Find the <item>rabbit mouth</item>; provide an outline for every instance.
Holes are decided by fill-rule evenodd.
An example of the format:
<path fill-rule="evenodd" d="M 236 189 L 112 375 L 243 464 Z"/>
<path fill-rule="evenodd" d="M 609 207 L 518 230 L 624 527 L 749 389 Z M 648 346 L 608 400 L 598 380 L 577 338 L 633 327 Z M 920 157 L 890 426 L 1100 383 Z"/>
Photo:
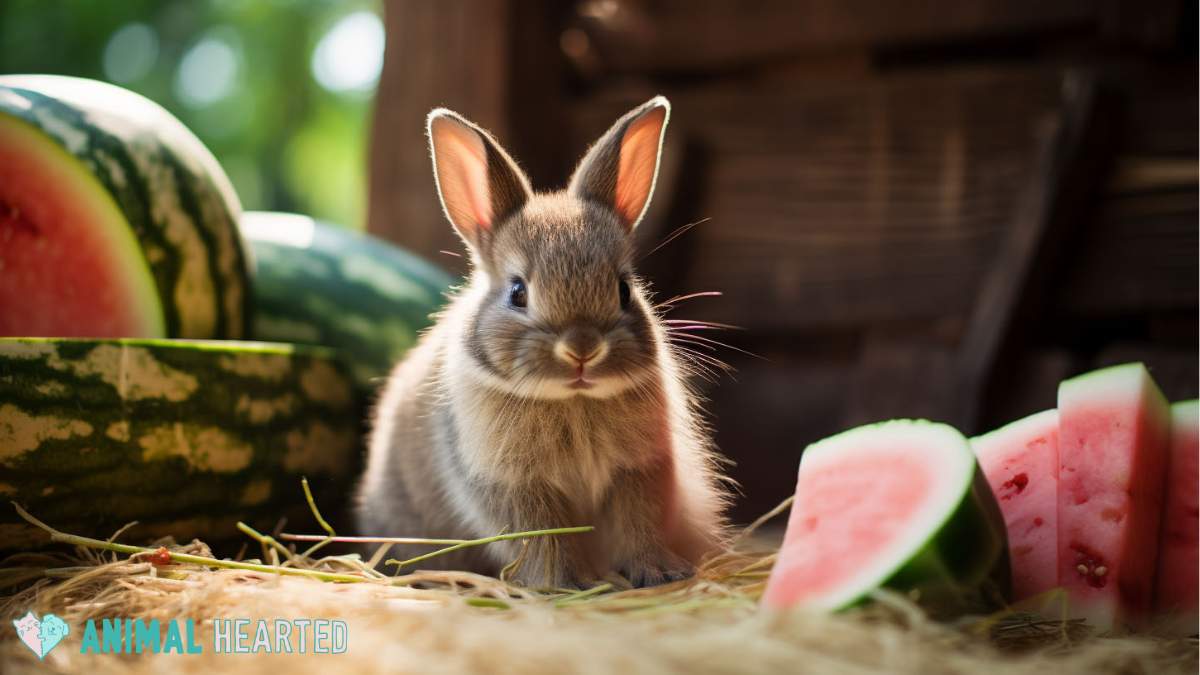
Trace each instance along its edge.
<path fill-rule="evenodd" d="M 587 379 L 581 375 L 577 378 L 570 381 L 567 386 L 571 389 L 583 390 L 590 389 L 596 386 L 596 381 Z"/>

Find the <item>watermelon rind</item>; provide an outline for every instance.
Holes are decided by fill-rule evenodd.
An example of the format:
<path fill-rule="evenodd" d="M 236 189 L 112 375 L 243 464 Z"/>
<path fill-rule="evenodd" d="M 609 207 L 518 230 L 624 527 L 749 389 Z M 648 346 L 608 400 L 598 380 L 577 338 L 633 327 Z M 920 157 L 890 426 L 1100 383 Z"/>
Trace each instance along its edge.
<path fill-rule="evenodd" d="M 919 443 L 928 448 L 939 448 L 933 457 L 943 462 L 939 466 L 942 489 L 936 511 L 929 513 L 925 522 L 914 522 L 908 534 L 883 563 L 832 594 L 805 605 L 810 609 L 837 610 L 861 604 L 879 587 L 906 593 L 933 613 L 951 614 L 988 608 L 1008 597 L 1010 578 L 1005 529 L 1000 510 L 966 439 L 951 426 L 925 420 L 893 420 L 857 427 L 809 445 L 802 456 L 800 470 L 866 443 Z"/>
<path fill-rule="evenodd" d="M 53 75 L 0 75 L 0 115 L 18 119 L 40 130 L 88 169 L 118 205 L 140 245 L 158 290 L 166 337 L 240 339 L 248 335 L 251 308 L 250 263 L 236 223 L 242 208 L 229 180 L 210 152 L 185 126 L 159 105 L 130 91 L 98 81 Z"/>
<path fill-rule="evenodd" d="M 1035 413 L 1006 424 L 993 430 L 968 439 L 978 455 L 985 454 L 992 449 L 991 442 L 1008 435 L 1017 430 L 1030 426 L 1041 426 L 1044 420 L 1057 416 L 1057 410 L 1052 408 Z"/>
<path fill-rule="evenodd" d="M 346 367 L 327 350 L 281 344 L 210 341 L 120 339 L 115 340 L 4 338 L 0 339 L 0 497 L 18 502 L 50 525 L 77 534 L 104 538 L 129 521 L 140 521 L 129 537 L 165 535 L 217 539 L 237 536 L 232 526 L 238 519 L 269 529 L 283 516 L 305 512 L 299 477 L 308 476 L 328 505 L 339 506 L 345 499 L 360 456 L 364 403 Z M 0 509 L 0 550 L 44 544 L 42 533 L 26 525 L 8 505 Z"/>
<path fill-rule="evenodd" d="M 1109 366 L 1088 372 L 1069 379 L 1060 383 L 1060 401 L 1064 391 L 1092 388 L 1102 388 L 1106 386 L 1119 389 L 1121 385 L 1126 384 L 1121 378 L 1139 380 L 1147 395 L 1151 397 L 1153 405 L 1150 410 L 1159 413 L 1156 420 L 1166 423 L 1168 419 L 1170 404 L 1168 400 L 1151 376 L 1144 363 L 1137 362 Z"/>
<path fill-rule="evenodd" d="M 1156 629 L 1174 635 L 1195 635 L 1197 631 L 1197 533 L 1195 502 L 1198 479 L 1194 440 L 1200 432 L 1200 400 L 1194 399 L 1173 403 L 1170 408 L 1171 428 L 1170 455 L 1155 590 Z"/>
<path fill-rule="evenodd" d="M 363 388 L 374 388 L 415 342 L 422 330 L 432 324 L 431 314 L 441 307 L 453 279 L 436 266 L 407 251 L 376 238 L 294 214 L 271 212 L 248 212 L 242 215 L 241 228 L 255 258 L 255 316 L 253 330 L 255 339 L 322 345 L 338 349 Z"/>

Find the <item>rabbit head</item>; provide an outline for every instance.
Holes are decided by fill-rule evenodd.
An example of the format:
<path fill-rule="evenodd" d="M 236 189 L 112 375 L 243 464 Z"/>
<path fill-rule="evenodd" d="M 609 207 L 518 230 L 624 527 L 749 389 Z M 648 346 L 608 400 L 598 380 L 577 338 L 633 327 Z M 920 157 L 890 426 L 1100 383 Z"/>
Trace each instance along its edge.
<path fill-rule="evenodd" d="M 656 374 L 661 328 L 633 267 L 633 231 L 644 214 L 653 191 L 670 104 L 658 96 L 623 116 L 588 151 L 563 192 L 534 194 L 524 173 L 489 133 L 449 110 L 439 109 L 429 114 L 428 129 L 439 196 L 446 215 L 471 252 L 473 271 L 467 293 L 477 301 L 465 321 L 463 338 L 471 369 L 494 387 L 522 397 L 556 399 L 578 396 L 605 399 L 640 385 Z"/>

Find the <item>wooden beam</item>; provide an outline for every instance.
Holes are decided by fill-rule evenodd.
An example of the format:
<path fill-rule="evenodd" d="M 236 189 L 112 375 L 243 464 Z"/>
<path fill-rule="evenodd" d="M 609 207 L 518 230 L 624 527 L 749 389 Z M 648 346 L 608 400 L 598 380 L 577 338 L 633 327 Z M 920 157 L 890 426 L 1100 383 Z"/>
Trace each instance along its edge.
<path fill-rule="evenodd" d="M 1097 32 L 1098 10 L 1094 0 L 896 0 L 759 0 L 755 2 L 698 2 L 691 0 L 622 1 L 578 3 L 577 29 L 586 33 L 589 41 L 588 59 L 596 62 L 599 69 L 620 72 L 686 71 L 741 68 L 758 62 L 775 62 L 791 56 L 841 49 L 987 38 L 1069 30 Z"/>
<path fill-rule="evenodd" d="M 399 244 L 457 272 L 465 268 L 465 261 L 438 254 L 440 250 L 461 251 L 462 245 L 444 219 L 435 192 L 424 130 L 425 119 L 430 110 L 441 105 L 455 109 L 499 136 L 508 137 L 513 126 L 507 90 L 512 72 L 510 57 L 516 28 L 512 23 L 514 0 L 387 0 L 384 11 L 387 40 L 383 70 L 376 97 L 370 154 L 368 229 L 373 234 Z"/>
<path fill-rule="evenodd" d="M 558 34 L 568 6 L 546 0 L 387 0 L 384 13 L 387 36 L 384 66 L 376 98 L 370 157 L 369 232 L 404 246 L 455 272 L 465 271 L 466 259 L 442 255 L 440 251 L 462 252 L 463 247 L 442 215 L 435 192 L 424 131 L 425 117 L 431 109 L 441 106 L 452 108 L 494 133 L 530 175 L 536 188 L 553 188 L 564 183 L 570 166 L 563 108 L 565 59 L 558 45 Z"/>
<path fill-rule="evenodd" d="M 1046 121 L 1041 133 L 1036 162 L 1011 224 L 993 254 L 990 268 L 984 278 L 957 354 L 950 420 L 966 431 L 975 431 L 979 413 L 1000 357 L 1020 337 L 1017 325 L 1023 318 L 1034 317 L 1047 308 L 1047 282 L 1053 278 L 1060 252 L 1093 197 L 1103 186 L 1111 160 L 1112 135 L 1095 76 L 1087 73 L 1071 72 L 1063 80 L 1063 104 L 1059 113 Z"/>

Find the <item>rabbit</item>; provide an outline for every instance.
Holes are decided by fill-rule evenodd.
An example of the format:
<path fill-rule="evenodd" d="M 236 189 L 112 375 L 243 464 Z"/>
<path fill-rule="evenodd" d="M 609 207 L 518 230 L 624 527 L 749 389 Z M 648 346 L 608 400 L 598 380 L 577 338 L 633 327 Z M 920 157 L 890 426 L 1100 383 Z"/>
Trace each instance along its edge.
<path fill-rule="evenodd" d="M 521 558 L 511 578 L 534 588 L 584 587 L 617 574 L 636 587 L 686 578 L 705 554 L 720 550 L 726 541 L 727 486 L 683 363 L 669 345 L 665 329 L 632 265 L 633 235 L 653 193 L 670 105 L 658 96 L 624 115 L 588 150 L 564 191 L 535 194 L 522 170 L 489 133 L 449 109 L 434 109 L 426 120 L 436 186 L 444 213 L 470 252 L 470 278 L 388 378 L 373 414 L 366 467 L 355 498 L 358 527 L 366 535 L 472 539 L 501 533 L 581 525 L 595 526 L 592 532 L 493 543 L 422 562 L 420 568 L 461 569 L 495 575 L 507 563 Z M 405 557 L 430 550 L 405 547 Z"/>

